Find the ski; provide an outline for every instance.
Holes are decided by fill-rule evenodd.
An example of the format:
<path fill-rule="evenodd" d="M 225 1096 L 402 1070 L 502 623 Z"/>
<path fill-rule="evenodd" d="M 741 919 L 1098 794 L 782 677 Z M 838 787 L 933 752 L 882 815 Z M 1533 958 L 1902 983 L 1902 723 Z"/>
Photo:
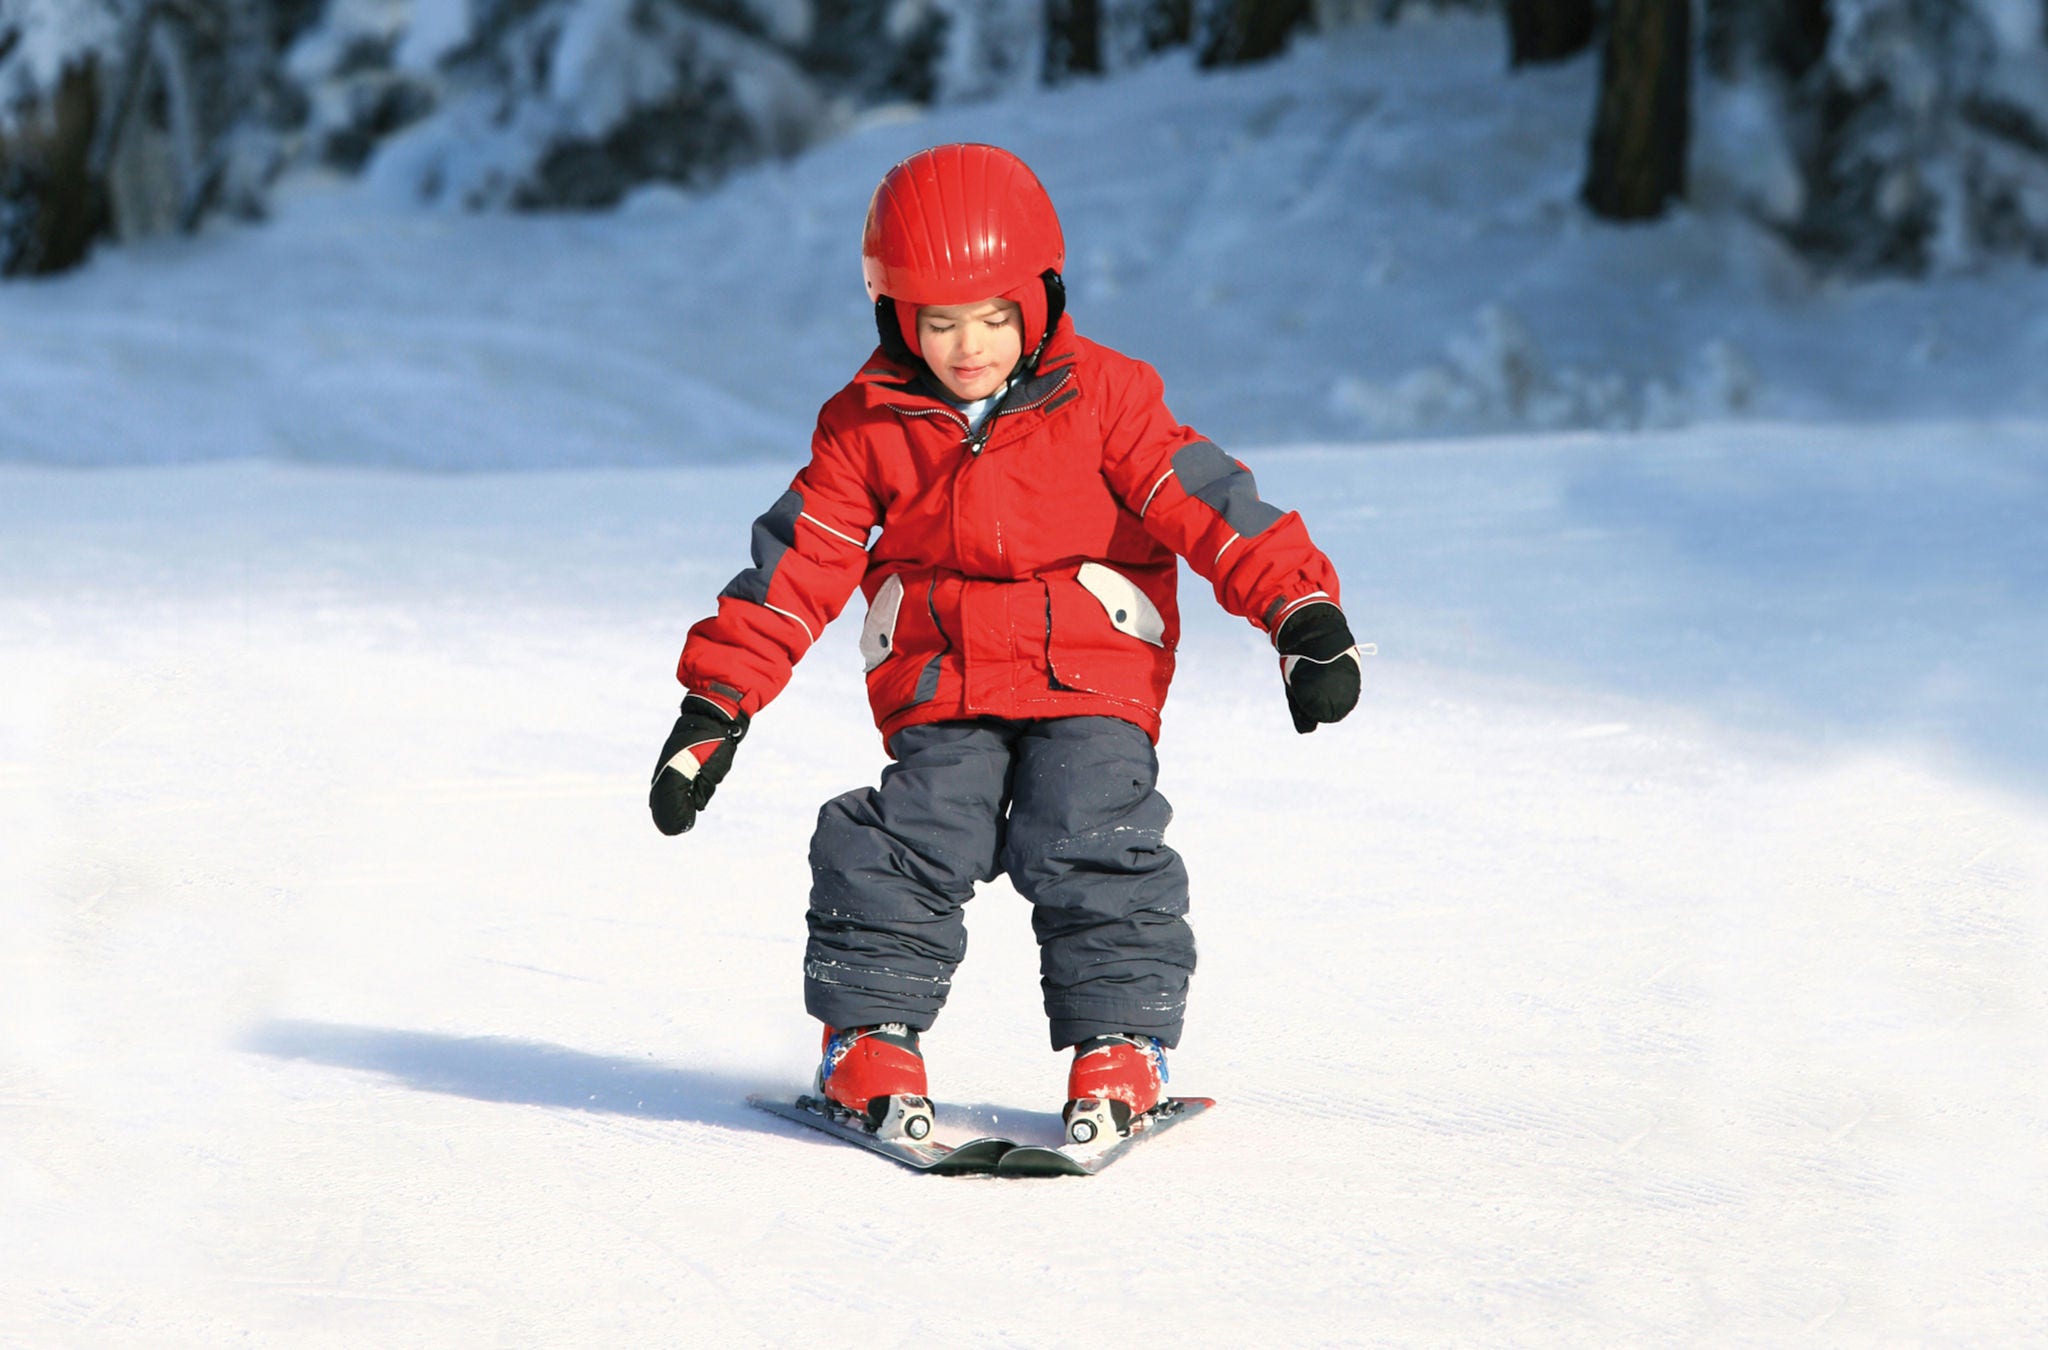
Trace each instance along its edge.
<path fill-rule="evenodd" d="M 1019 1144 L 1005 1151 L 995 1160 L 994 1171 L 998 1176 L 1096 1176 L 1144 1142 L 1215 1105 L 1212 1098 L 1171 1098 L 1163 1100 L 1151 1111 L 1132 1120 L 1130 1134 L 1087 1145 L 1069 1144 L 1058 1147 Z"/>
<path fill-rule="evenodd" d="M 799 1096 L 794 1102 L 753 1094 L 746 1099 L 750 1105 L 889 1158 L 916 1171 L 937 1175 L 992 1174 L 1000 1157 L 1015 1146 L 1010 1140 L 990 1136 L 951 1146 L 933 1140 L 891 1139 L 881 1138 L 854 1122 L 852 1115 L 811 1096 Z"/>
<path fill-rule="evenodd" d="M 881 1155 L 919 1172 L 935 1175 L 988 1175 L 1030 1177 L 1095 1176 L 1128 1154 L 1135 1147 L 1215 1105 L 1212 1098 L 1170 1098 L 1132 1122 L 1131 1134 L 1097 1144 L 1053 1146 L 1025 1144 L 999 1137 L 980 1137 L 958 1145 L 878 1137 L 854 1122 L 853 1116 L 810 1096 L 799 1096 L 794 1102 L 754 1094 L 746 1099 L 752 1106 Z"/>

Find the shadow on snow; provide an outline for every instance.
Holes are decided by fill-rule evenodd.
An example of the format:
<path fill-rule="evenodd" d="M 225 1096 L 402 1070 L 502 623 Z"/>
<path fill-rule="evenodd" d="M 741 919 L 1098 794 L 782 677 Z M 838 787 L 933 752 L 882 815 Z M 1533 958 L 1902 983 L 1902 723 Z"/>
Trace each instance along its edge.
<path fill-rule="evenodd" d="M 271 1058 L 381 1074 L 411 1089 L 491 1102 L 569 1110 L 658 1121 L 691 1122 L 762 1133 L 804 1133 L 745 1104 L 747 1093 L 771 1090 L 760 1081 L 583 1052 L 547 1043 L 296 1020 L 275 1020 L 256 1027 L 242 1040 L 241 1049 Z M 1026 1110 L 995 1103 L 940 1104 L 940 1116 L 948 1139 L 992 1135 L 1048 1144 L 1059 1143 L 1062 1131 L 1059 1112 Z"/>
<path fill-rule="evenodd" d="M 413 1089 L 481 1100 L 655 1120 L 693 1122 L 747 1130 L 767 1129 L 768 1118 L 746 1106 L 744 1097 L 763 1084 L 737 1077 L 583 1052 L 555 1045 L 495 1037 L 481 1037 L 281 1019 L 257 1027 L 242 1041 L 242 1048 L 268 1057 L 380 1073 Z"/>

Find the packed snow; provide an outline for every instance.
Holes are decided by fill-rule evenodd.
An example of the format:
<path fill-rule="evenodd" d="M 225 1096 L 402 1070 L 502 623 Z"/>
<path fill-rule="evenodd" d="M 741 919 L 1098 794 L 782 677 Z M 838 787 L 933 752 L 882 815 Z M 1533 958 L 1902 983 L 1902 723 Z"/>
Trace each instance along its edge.
<path fill-rule="evenodd" d="M 302 182 L 273 223 L 103 254 L 78 276 L 0 291 L 0 1211 L 0 1343 L 33 1345 L 1046 1344 L 1088 1334 L 1198 1344 L 2026 1344 L 2048 1338 L 2048 712 L 2048 275 L 2018 269 L 1926 285 L 1829 283 L 1706 206 L 1650 229 L 1598 229 L 1571 206 L 1591 65 L 1506 78 L 1493 28 L 1449 19 L 1309 44 L 1272 67 L 1196 79 L 1179 67 L 872 125 L 701 198 L 651 191 L 606 216 L 473 217 L 400 208 L 377 186 Z M 750 1110 L 745 1095 L 803 1089 L 817 1049 L 799 1000 L 807 840 L 817 804 L 879 772 L 850 622 L 833 629 L 754 730 L 696 832 L 663 839 L 644 813 L 682 632 L 745 559 L 747 526 L 798 466 L 812 412 L 869 346 L 854 250 L 864 196 L 889 161 L 924 144 L 971 137 L 1011 145 L 1038 167 L 1064 211 L 1081 326 L 1160 365 L 1175 411 L 1237 452 L 1336 558 L 1359 636 L 1378 644 L 1357 714 L 1308 738 L 1292 734 L 1269 647 L 1187 584 L 1182 662 L 1160 749 L 1203 952 L 1171 1087 L 1221 1104 L 1093 1180 L 927 1179 Z M 927 1047 L 942 1136 L 1055 1137 L 1066 1060 L 1046 1047 L 1026 906 L 998 882 L 969 907 L 974 947 Z"/>

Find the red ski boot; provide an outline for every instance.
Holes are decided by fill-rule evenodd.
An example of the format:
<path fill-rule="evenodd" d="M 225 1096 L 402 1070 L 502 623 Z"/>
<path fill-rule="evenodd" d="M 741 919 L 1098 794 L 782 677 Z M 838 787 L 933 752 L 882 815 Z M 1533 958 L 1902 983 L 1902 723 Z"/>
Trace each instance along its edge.
<path fill-rule="evenodd" d="M 825 1028 L 816 1085 L 819 1095 L 832 1104 L 863 1119 L 868 1129 L 879 1137 L 924 1140 L 933 1127 L 933 1112 L 926 1095 L 926 1075 L 916 1032 L 899 1022 L 837 1031 Z"/>
<path fill-rule="evenodd" d="M 1068 1139 L 1077 1144 L 1089 1144 L 1109 1134 L 1127 1136 L 1133 1119 L 1157 1107 L 1168 1075 L 1163 1047 L 1158 1038 L 1131 1033 L 1097 1036 L 1077 1044 L 1068 1084 L 1068 1102 L 1062 1114 Z"/>

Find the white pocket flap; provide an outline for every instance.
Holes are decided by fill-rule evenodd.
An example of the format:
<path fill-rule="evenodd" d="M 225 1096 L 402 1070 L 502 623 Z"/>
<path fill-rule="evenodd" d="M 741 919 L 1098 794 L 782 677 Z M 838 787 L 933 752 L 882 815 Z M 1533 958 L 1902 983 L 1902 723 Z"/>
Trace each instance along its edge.
<path fill-rule="evenodd" d="M 859 647 L 864 663 L 864 671 L 871 672 L 892 654 L 895 628 L 905 589 L 899 576 L 891 575 L 882 584 L 870 605 L 860 636 Z"/>
<path fill-rule="evenodd" d="M 1165 622 L 1158 608 L 1132 581 L 1107 566 L 1092 562 L 1081 564 L 1076 580 L 1097 599 L 1116 628 L 1123 633 L 1155 646 L 1164 647 Z"/>

